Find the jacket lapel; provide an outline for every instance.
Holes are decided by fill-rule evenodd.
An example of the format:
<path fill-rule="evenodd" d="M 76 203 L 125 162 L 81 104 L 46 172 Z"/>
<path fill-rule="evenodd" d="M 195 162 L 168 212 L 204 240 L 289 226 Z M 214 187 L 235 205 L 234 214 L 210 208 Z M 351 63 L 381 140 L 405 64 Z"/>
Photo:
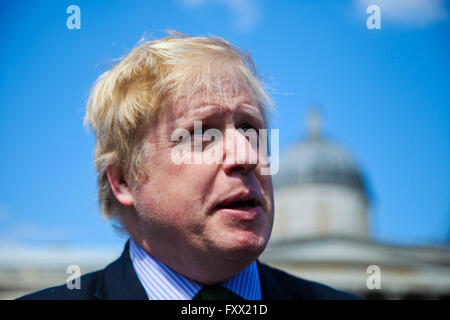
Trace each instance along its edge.
<path fill-rule="evenodd" d="M 277 280 L 274 275 L 271 271 L 269 267 L 262 263 L 258 259 L 258 267 L 261 285 L 262 299 L 265 300 L 287 300 L 291 298 L 286 292 Z"/>

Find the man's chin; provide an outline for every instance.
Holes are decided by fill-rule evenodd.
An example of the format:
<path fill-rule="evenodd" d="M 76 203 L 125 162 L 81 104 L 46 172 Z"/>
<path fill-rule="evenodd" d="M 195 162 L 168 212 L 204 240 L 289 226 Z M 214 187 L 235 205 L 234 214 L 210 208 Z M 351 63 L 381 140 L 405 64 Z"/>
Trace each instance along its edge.
<path fill-rule="evenodd" d="M 250 262 L 256 260 L 262 252 L 263 252 L 267 245 L 267 240 L 263 237 L 258 236 L 251 234 L 253 235 L 241 235 L 240 237 L 232 239 L 226 242 L 222 242 L 220 248 L 223 253 L 223 257 L 228 261 L 243 262 Z"/>

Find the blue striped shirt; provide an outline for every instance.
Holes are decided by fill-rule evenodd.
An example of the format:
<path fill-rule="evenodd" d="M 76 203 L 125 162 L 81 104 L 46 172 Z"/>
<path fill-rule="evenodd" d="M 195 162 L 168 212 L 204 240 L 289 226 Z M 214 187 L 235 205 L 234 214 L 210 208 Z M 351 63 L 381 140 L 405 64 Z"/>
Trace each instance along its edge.
<path fill-rule="evenodd" d="M 202 289 L 202 285 L 174 271 L 146 252 L 130 238 L 129 252 L 131 260 L 138 277 L 146 292 L 149 300 L 191 300 Z M 222 284 L 225 287 L 246 300 L 262 300 L 259 274 L 256 261 L 251 264 L 251 265 L 235 276 Z"/>

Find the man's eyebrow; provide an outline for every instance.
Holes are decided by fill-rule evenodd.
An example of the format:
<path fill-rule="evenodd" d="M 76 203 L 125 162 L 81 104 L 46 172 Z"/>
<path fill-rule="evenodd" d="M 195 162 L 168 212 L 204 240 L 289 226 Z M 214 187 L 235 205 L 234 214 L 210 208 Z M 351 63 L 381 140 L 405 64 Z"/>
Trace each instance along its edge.
<path fill-rule="evenodd" d="M 260 120 L 264 120 L 264 116 L 262 111 L 261 108 L 255 105 L 251 104 L 244 103 L 242 104 L 241 104 L 239 108 L 238 108 L 240 112 L 246 113 L 250 115 L 262 119 Z"/>
<path fill-rule="evenodd" d="M 191 118 L 202 119 L 219 114 L 224 112 L 224 107 L 221 106 L 210 102 L 206 103 L 204 103 L 200 104 L 196 109 L 190 110 L 180 117 L 182 119 L 187 119 Z"/>
<path fill-rule="evenodd" d="M 180 117 L 179 119 L 185 119 L 194 118 L 199 120 L 208 118 L 223 113 L 227 111 L 227 107 L 222 106 L 218 104 L 210 102 L 204 102 L 199 105 L 200 107 L 190 110 Z M 239 105 L 236 109 L 236 111 L 244 113 L 260 118 L 264 118 L 262 113 L 259 107 L 250 103 L 244 102 Z"/>

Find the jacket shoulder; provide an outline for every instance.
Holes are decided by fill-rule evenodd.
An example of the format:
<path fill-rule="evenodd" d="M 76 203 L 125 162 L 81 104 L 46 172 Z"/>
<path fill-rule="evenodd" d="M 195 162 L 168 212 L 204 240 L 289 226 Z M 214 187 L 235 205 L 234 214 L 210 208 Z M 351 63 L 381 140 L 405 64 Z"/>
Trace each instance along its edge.
<path fill-rule="evenodd" d="M 324 284 L 318 282 L 312 281 L 297 277 L 286 272 L 259 262 L 260 269 L 261 283 L 263 295 L 268 299 L 295 300 L 360 300 L 361 298 L 353 294 L 333 288 Z"/>
<path fill-rule="evenodd" d="M 77 288 L 69 289 L 67 285 L 65 284 L 48 288 L 32 293 L 22 296 L 16 300 L 86 300 L 95 299 L 95 294 L 104 270 L 100 270 L 98 271 L 92 272 L 84 275 L 80 277 L 80 287 L 78 290 Z"/>

